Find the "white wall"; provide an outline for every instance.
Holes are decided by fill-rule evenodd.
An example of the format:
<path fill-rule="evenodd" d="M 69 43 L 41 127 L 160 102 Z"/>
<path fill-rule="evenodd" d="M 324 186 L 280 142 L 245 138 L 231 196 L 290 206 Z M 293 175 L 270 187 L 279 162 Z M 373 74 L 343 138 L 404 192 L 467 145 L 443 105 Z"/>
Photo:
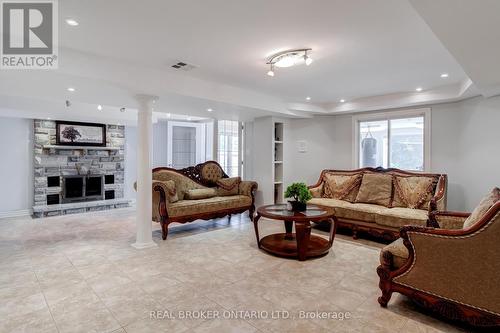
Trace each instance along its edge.
<path fill-rule="evenodd" d="M 471 210 L 488 191 L 495 186 L 500 186 L 500 152 L 499 139 L 500 115 L 500 97 L 486 99 L 478 97 L 461 102 L 442 104 L 430 106 L 432 110 L 431 121 L 431 171 L 447 173 L 449 177 L 448 210 Z M 319 171 L 326 168 L 341 169 L 352 169 L 352 115 L 342 115 L 343 116 L 316 117 L 312 119 L 292 120 L 289 123 L 288 137 L 292 140 L 287 146 L 285 158 L 288 162 L 285 166 L 286 184 L 296 181 L 304 181 L 309 184 L 313 184 L 319 176 Z M 305 140 L 307 144 L 307 152 L 303 153 L 298 152 L 297 145 L 298 140 Z"/>
<path fill-rule="evenodd" d="M 0 117 L 0 150 L 2 153 L 2 160 L 0 163 L 0 217 L 5 214 L 25 214 L 32 208 L 33 200 L 33 121 L 28 119 L 10 118 L 6 118 Z"/>
<path fill-rule="evenodd" d="M 444 171 L 449 177 L 448 208 L 452 210 L 470 210 L 474 208 L 482 197 L 495 186 L 500 186 L 500 148 L 499 144 L 500 122 L 500 96 L 488 99 L 476 98 L 457 103 L 433 106 L 432 117 L 432 149 L 431 166 L 433 171 Z"/>
<path fill-rule="evenodd" d="M 168 160 L 168 147 L 167 143 L 168 137 L 168 121 L 159 121 L 153 125 L 153 149 L 152 164 L 153 168 L 158 167 L 167 166 Z"/>

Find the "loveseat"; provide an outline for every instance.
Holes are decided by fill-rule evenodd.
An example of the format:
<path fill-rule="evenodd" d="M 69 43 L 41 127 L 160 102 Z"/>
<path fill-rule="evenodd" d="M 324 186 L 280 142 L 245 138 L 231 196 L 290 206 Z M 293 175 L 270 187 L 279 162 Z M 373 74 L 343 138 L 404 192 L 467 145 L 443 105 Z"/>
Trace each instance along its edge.
<path fill-rule="evenodd" d="M 389 169 L 379 168 L 365 168 L 353 170 L 323 170 L 317 183 L 309 187 L 313 197 L 308 203 L 333 207 L 340 227 L 352 228 L 353 236 L 356 240 L 359 231 L 364 231 L 378 237 L 382 237 L 388 240 L 393 240 L 399 237 L 399 229 L 405 225 L 411 225 L 424 226 L 428 225 L 429 214 L 434 210 L 446 210 L 446 198 L 447 178 L 445 174 L 410 172 L 393 168 Z"/>
<path fill-rule="evenodd" d="M 475 326 L 494 327 L 500 328 L 500 285 L 498 281 L 500 274 L 500 188 L 494 188 L 471 213 L 438 211 L 431 214 L 436 228 L 417 226 L 404 226 L 400 232 L 401 238 L 383 248 L 380 257 L 380 265 L 377 270 L 380 280 L 379 285 L 383 295 L 377 299 L 382 307 L 387 306 L 393 292 L 404 294 L 423 306 L 449 319 L 463 321 Z"/>
<path fill-rule="evenodd" d="M 179 170 L 165 167 L 153 168 L 153 220 L 161 224 L 163 241 L 168 237 L 168 225 L 173 222 L 184 223 L 200 219 L 207 220 L 248 211 L 251 219 L 255 211 L 254 200 L 254 194 L 257 188 L 257 183 L 252 181 L 241 181 L 240 177 L 229 178 L 218 163 L 214 161 L 207 162 Z"/>

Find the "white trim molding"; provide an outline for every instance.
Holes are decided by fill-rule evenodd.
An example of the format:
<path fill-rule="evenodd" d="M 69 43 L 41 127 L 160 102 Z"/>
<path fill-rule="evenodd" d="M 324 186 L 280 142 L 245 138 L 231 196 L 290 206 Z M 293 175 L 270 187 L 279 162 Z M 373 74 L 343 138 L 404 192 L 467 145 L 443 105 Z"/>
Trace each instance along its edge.
<path fill-rule="evenodd" d="M 7 218 L 18 217 L 27 216 L 31 216 L 32 214 L 32 210 L 30 209 L 26 209 L 24 210 L 8 211 L 4 212 L 0 212 L 0 219 Z"/>
<path fill-rule="evenodd" d="M 420 108 L 418 109 L 411 109 L 396 111 L 386 111 L 355 115 L 352 118 L 353 137 L 352 140 L 353 145 L 352 150 L 353 153 L 352 158 L 352 165 L 354 169 L 359 168 L 359 122 L 365 121 L 388 120 L 407 118 L 422 116 L 424 117 L 424 171 L 429 172 L 431 169 L 431 108 Z"/>

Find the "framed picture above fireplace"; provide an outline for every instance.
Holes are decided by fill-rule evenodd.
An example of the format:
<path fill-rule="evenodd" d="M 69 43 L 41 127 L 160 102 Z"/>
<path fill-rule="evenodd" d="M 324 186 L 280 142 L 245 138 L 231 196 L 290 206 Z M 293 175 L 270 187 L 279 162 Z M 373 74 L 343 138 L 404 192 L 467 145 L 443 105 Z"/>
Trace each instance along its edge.
<path fill-rule="evenodd" d="M 106 147 L 106 124 L 61 121 L 56 121 L 56 145 L 83 146 L 97 146 Z"/>

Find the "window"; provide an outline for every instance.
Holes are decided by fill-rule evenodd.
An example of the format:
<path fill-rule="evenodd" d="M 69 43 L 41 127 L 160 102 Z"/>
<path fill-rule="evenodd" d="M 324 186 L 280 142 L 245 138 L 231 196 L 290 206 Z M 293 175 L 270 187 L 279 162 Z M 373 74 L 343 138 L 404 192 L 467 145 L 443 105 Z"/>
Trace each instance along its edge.
<path fill-rule="evenodd" d="M 356 167 L 372 167 L 397 168 L 407 170 L 423 171 L 429 169 L 430 145 L 430 110 L 426 109 L 424 110 L 405 111 L 379 114 L 373 114 L 365 116 L 354 117 L 354 123 L 356 136 L 355 145 Z"/>
<path fill-rule="evenodd" d="M 240 125 L 238 121 L 219 120 L 217 124 L 218 138 L 217 157 L 219 162 L 226 173 L 230 177 L 234 177 L 239 175 L 240 156 L 239 151 Z"/>

